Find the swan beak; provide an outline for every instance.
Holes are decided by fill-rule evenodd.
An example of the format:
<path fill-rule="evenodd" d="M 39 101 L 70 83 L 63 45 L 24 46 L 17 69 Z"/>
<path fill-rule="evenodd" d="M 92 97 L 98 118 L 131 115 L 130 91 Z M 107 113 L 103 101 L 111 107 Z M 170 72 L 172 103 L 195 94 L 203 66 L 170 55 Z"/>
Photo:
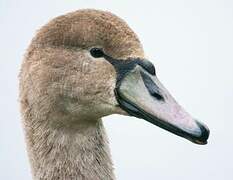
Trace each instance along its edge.
<path fill-rule="evenodd" d="M 120 106 L 124 110 L 130 115 L 143 119 L 166 130 L 171 132 L 177 135 L 185 138 L 197 144 L 207 144 L 207 140 L 209 136 L 209 129 L 202 123 L 192 118 L 175 100 L 166 89 L 160 82 L 156 76 L 152 74 L 147 71 L 142 67 L 140 65 L 136 65 L 134 69 L 127 73 L 116 88 L 115 93 Z"/>

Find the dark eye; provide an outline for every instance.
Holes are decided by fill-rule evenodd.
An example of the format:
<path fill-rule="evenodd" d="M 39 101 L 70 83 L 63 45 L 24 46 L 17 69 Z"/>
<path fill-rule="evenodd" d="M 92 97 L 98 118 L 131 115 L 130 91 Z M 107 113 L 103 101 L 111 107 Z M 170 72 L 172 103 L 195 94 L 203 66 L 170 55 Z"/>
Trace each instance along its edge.
<path fill-rule="evenodd" d="M 90 54 L 95 58 L 99 58 L 104 56 L 104 53 L 102 49 L 98 48 L 93 48 L 90 50 Z"/>

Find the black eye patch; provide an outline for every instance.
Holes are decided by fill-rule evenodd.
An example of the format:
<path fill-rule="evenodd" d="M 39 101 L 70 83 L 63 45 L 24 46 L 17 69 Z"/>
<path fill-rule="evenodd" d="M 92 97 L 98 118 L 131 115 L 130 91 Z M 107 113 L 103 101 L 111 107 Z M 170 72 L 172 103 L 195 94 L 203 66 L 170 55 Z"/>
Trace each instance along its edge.
<path fill-rule="evenodd" d="M 122 79 L 122 78 L 125 74 L 131 70 L 137 65 L 141 66 L 144 69 L 149 73 L 152 75 L 156 75 L 156 73 L 154 65 L 149 61 L 145 59 L 135 58 L 129 58 L 125 60 L 119 59 L 115 59 L 108 55 L 104 54 L 104 58 L 113 65 L 116 70 L 118 74 L 118 80 Z"/>
<path fill-rule="evenodd" d="M 100 48 L 92 48 L 91 50 L 90 48 L 90 53 L 94 58 L 98 58 L 103 57 L 110 63 L 113 65 L 117 73 L 117 85 L 119 85 L 124 76 L 129 72 L 137 65 L 141 66 L 144 69 L 149 73 L 152 75 L 156 75 L 155 68 L 153 64 L 149 61 L 145 59 L 135 58 L 129 58 L 124 60 L 122 59 L 116 59 L 104 53 L 104 51 Z M 157 99 L 161 99 L 163 98 L 157 97 Z M 157 92 L 152 94 L 156 94 L 155 97 L 157 94 Z"/>

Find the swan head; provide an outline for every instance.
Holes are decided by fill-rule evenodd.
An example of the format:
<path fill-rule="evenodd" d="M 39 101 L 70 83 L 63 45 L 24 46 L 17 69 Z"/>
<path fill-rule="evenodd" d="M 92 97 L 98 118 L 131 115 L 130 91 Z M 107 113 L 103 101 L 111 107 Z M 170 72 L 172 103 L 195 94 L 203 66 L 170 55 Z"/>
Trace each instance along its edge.
<path fill-rule="evenodd" d="M 97 10 L 80 10 L 56 18 L 43 27 L 39 31 L 33 40 L 27 54 L 22 73 L 28 76 L 28 91 L 31 91 L 31 95 L 27 98 L 29 103 L 33 104 L 34 100 L 49 104 L 47 109 L 54 109 L 59 112 L 60 116 L 69 116 L 73 123 L 80 123 L 78 117 L 82 117 L 82 121 L 95 120 L 111 114 L 121 114 L 133 116 L 143 119 L 151 123 L 198 144 L 206 144 L 209 134 L 208 128 L 200 122 L 193 119 L 174 99 L 158 79 L 156 73 L 154 65 L 147 59 L 145 58 L 142 46 L 137 36 L 128 26 L 124 21 L 111 13 Z M 67 121 L 63 124 L 71 122 Z"/>

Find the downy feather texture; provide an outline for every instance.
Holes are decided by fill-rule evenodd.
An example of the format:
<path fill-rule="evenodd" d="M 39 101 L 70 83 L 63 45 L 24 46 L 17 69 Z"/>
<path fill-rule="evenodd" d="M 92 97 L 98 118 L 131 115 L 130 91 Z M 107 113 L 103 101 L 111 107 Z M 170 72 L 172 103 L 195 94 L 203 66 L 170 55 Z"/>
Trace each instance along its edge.
<path fill-rule="evenodd" d="M 97 60 L 90 55 L 90 48 L 97 47 L 104 49 L 105 53 L 115 58 L 125 59 L 129 57 L 145 58 L 142 46 L 138 38 L 123 20 L 109 12 L 90 9 L 85 9 L 69 13 L 55 18 L 39 30 L 28 48 L 23 61 L 20 74 L 20 99 L 21 111 L 25 133 L 27 148 L 34 180 L 111 180 L 115 179 L 111 158 L 108 145 L 108 140 L 102 122 L 101 117 L 116 113 L 121 114 L 127 114 L 123 110 L 118 107 L 118 103 L 115 97 L 114 92 L 116 81 L 116 72 L 112 65 L 102 58 Z"/>

